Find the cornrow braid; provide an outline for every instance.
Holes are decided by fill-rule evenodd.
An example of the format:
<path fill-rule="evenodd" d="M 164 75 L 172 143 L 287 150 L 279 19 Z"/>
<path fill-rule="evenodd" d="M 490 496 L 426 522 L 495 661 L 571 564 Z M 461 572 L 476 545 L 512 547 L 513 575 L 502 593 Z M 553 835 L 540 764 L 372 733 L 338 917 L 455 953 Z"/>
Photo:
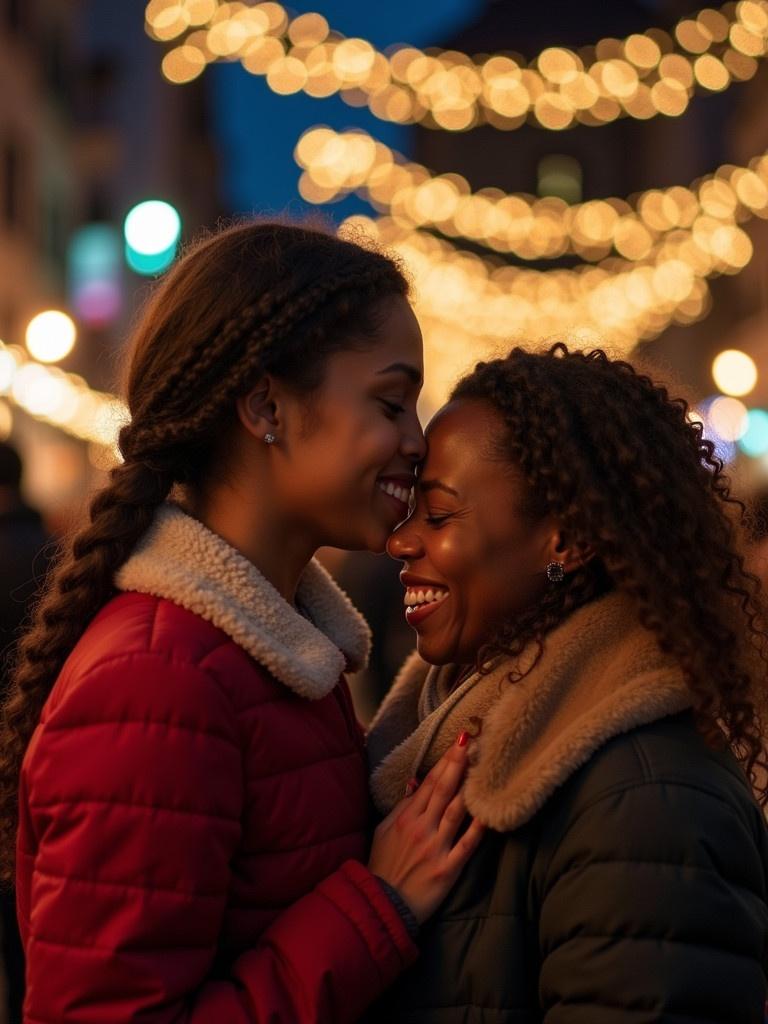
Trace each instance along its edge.
<path fill-rule="evenodd" d="M 254 343 L 244 348 L 241 359 L 233 365 L 231 374 L 220 382 L 211 394 L 211 400 L 220 404 L 229 402 L 236 394 L 246 392 L 264 370 L 272 362 L 279 368 L 281 358 L 286 355 L 285 349 L 275 354 L 274 350 L 278 342 L 287 340 L 304 320 L 314 314 L 332 297 L 338 299 L 337 312 L 344 318 L 380 284 L 382 275 L 376 269 L 364 275 L 339 276 L 312 289 L 308 293 L 297 298 L 292 306 L 284 306 L 252 339 Z"/>
<path fill-rule="evenodd" d="M 374 296 L 382 280 L 381 268 L 374 268 L 366 274 L 342 275 L 326 280 L 277 310 L 272 319 L 254 326 L 253 332 L 246 338 L 234 330 L 218 339 L 209 346 L 205 362 L 208 373 L 191 372 L 175 396 L 167 396 L 157 420 L 151 419 L 156 403 L 146 409 L 144 419 L 149 421 L 143 429 L 138 426 L 126 434 L 123 442 L 132 453 L 148 456 L 171 445 L 189 444 L 206 433 L 211 424 L 220 417 L 222 408 L 231 404 L 234 398 L 246 392 L 270 364 L 270 352 L 278 366 L 289 352 L 284 344 L 304 321 L 315 313 L 332 298 L 337 299 L 336 314 L 343 319 L 370 294 Z M 206 401 L 187 412 L 179 407 L 189 404 L 189 396 L 205 391 Z M 231 346 L 234 339 L 238 344 L 239 353 L 227 351 L 227 343 Z M 229 371 L 225 377 L 220 374 L 221 366 L 229 364 Z M 211 371 L 218 371 L 216 382 L 210 383 Z"/>
<path fill-rule="evenodd" d="M 180 359 L 176 372 L 170 373 L 162 384 L 152 396 L 152 408 L 162 409 L 175 400 L 182 385 L 187 389 L 193 391 L 198 387 L 199 383 L 214 371 L 224 352 L 226 352 L 251 330 L 259 314 L 255 306 L 246 306 L 239 315 L 226 322 L 215 339 L 208 338 L 196 339 L 197 343 L 189 346 L 185 358 Z M 145 413 L 150 414 L 153 409 L 147 409 Z"/>
<path fill-rule="evenodd" d="M 13 873 L 18 781 L 21 761 L 44 704 L 65 661 L 94 616 L 115 595 L 114 576 L 151 523 L 157 509 L 176 483 L 195 484 L 203 480 L 215 445 L 225 443 L 236 396 L 247 392 L 263 372 L 273 372 L 307 395 L 320 384 L 327 359 L 334 352 L 375 341 L 379 322 L 378 303 L 387 297 L 408 295 L 409 284 L 396 262 L 387 255 L 315 228 L 281 223 L 245 223 L 199 241 L 166 276 L 148 304 L 133 339 L 125 388 L 132 420 L 120 433 L 119 446 L 125 461 L 112 471 L 109 482 L 91 501 L 86 525 L 74 534 L 50 578 L 31 625 L 19 645 L 13 683 L 0 717 L 0 877 L 10 881 Z"/>
<path fill-rule="evenodd" d="M 768 782 L 759 695 L 765 686 L 768 644 L 759 580 L 745 570 L 741 549 L 745 507 L 731 495 L 729 482 L 700 424 L 688 420 L 688 405 L 625 361 L 612 360 L 601 350 L 571 352 L 561 342 L 542 353 L 515 348 L 506 358 L 480 364 L 455 387 L 452 398 L 487 401 L 503 416 L 506 433 L 496 444 L 497 455 L 520 468 L 528 484 L 526 512 L 533 520 L 552 514 L 575 545 L 596 555 L 557 587 L 546 590 L 540 604 L 502 627 L 479 654 L 482 665 L 501 652 L 514 660 L 528 643 L 537 643 L 540 655 L 548 633 L 576 608 L 610 589 L 619 588 L 635 597 L 641 622 L 657 635 L 661 648 L 677 658 L 690 689 L 699 728 L 712 743 L 721 742 L 724 734 L 747 771 L 760 801 L 768 804 Z"/>

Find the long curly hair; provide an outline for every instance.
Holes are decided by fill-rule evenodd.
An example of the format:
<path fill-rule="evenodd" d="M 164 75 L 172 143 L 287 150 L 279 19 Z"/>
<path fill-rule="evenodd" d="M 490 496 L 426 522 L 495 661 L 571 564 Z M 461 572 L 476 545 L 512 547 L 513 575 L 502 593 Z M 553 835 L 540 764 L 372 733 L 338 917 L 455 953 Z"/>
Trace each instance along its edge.
<path fill-rule="evenodd" d="M 333 352 L 373 344 L 382 313 L 382 299 L 408 295 L 410 285 L 399 265 L 387 255 L 316 227 L 276 222 L 236 224 L 196 243 L 160 283 L 138 323 L 129 352 L 126 392 L 131 421 L 120 433 L 119 446 L 123 459 L 91 501 L 86 522 L 67 543 L 41 597 L 30 628 L 20 640 L 12 683 L 0 720 L 0 878 L 9 881 L 13 875 L 18 783 L 22 759 L 44 704 L 64 662 L 94 616 L 114 594 L 113 578 L 176 483 L 196 489 L 215 472 L 235 422 L 235 399 L 249 391 L 265 371 L 282 380 L 311 404 L 311 394 L 321 384 L 326 361 Z"/>
<path fill-rule="evenodd" d="M 481 363 L 454 388 L 451 398 L 489 402 L 505 421 L 505 433 L 493 442 L 494 456 L 521 469 L 528 486 L 522 512 L 534 521 L 551 514 L 560 522 L 567 540 L 589 557 L 559 585 L 547 588 L 540 602 L 514 621 L 504 624 L 478 654 L 481 671 L 500 655 L 517 662 L 523 649 L 533 642 L 540 656 L 548 633 L 580 606 L 615 588 L 634 596 L 642 624 L 654 632 L 662 649 L 676 657 L 692 694 L 695 718 L 702 733 L 715 745 L 727 742 L 743 765 L 763 807 L 768 801 L 768 766 L 765 755 L 763 694 L 768 683 L 768 638 L 759 579 L 746 570 L 742 552 L 746 521 L 745 505 L 732 496 L 722 462 L 684 399 L 670 397 L 668 390 L 624 361 L 610 359 L 603 350 L 571 351 L 561 342 L 540 353 L 514 348 L 506 358 Z"/>

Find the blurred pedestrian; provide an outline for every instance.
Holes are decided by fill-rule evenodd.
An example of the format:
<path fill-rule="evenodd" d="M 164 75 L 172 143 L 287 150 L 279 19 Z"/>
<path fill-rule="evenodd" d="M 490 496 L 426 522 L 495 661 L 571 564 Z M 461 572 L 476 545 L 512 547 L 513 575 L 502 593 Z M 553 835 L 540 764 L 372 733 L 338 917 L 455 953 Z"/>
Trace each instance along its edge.
<path fill-rule="evenodd" d="M 48 562 L 46 550 L 49 540 L 41 515 L 25 501 L 21 489 L 23 466 L 20 455 L 10 443 L 0 441 L 0 588 L 0 698 L 4 701 L 8 691 L 10 670 L 15 642 L 29 613 L 31 602 L 42 582 Z M 8 1021 L 12 1024 L 20 1024 L 24 984 L 23 957 L 16 916 L 14 890 L 3 886 L 0 890 L 0 925 L 2 937 L 2 968 L 5 976 L 4 993 Z"/>
<path fill-rule="evenodd" d="M 371 1014 L 371 1020 L 404 1024 L 495 1021 L 568 1024 L 762 1023 L 768 972 L 768 836 L 763 810 L 768 802 L 766 668 L 768 641 L 757 582 L 743 571 L 743 525 L 713 445 L 687 417 L 687 406 L 626 363 L 556 345 L 546 353 L 514 349 L 508 357 L 477 366 L 427 428 L 428 453 L 417 483 L 415 512 L 390 538 L 389 553 L 404 562 L 405 608 L 419 646 L 373 722 L 369 739 L 373 792 L 382 814 L 440 757 L 459 728 L 476 735 L 465 787 L 466 806 L 489 830 L 459 882 L 419 936 L 423 954 Z"/>
<path fill-rule="evenodd" d="M 465 746 L 456 743 L 433 775 L 441 784 L 401 803 L 376 831 L 370 850 L 365 754 L 343 673 L 364 663 L 370 639 L 366 624 L 312 556 L 320 546 L 380 550 L 406 510 L 415 466 L 425 450 L 416 408 L 422 373 L 422 342 L 403 274 L 388 256 L 307 226 L 243 223 L 202 240 L 161 281 L 133 340 L 126 390 L 131 422 L 120 432 L 121 463 L 91 502 L 88 522 L 76 533 L 24 640 L 0 740 L 0 824 L 6 873 L 12 868 L 17 806 L 19 915 L 27 960 L 26 1018 L 31 1022 L 195 1020 L 196 1024 L 351 1024 L 417 954 L 411 934 L 444 897 L 480 836 L 478 826 L 456 841 L 463 810 L 456 794 L 465 765 Z"/>

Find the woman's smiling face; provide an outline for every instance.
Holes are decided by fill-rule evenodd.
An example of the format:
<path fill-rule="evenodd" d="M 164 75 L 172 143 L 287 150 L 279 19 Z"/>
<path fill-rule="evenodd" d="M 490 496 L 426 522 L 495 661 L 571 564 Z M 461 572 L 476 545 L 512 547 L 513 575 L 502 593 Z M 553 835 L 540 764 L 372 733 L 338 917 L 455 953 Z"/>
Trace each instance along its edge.
<path fill-rule="evenodd" d="M 520 472 L 493 455 L 493 446 L 505 433 L 504 421 L 489 403 L 459 399 L 442 408 L 427 427 L 428 453 L 417 482 L 415 506 L 410 517 L 395 531 L 388 544 L 389 555 L 406 563 L 400 577 L 405 586 L 406 617 L 418 634 L 418 651 L 431 664 L 470 663 L 497 626 L 536 602 L 546 584 L 546 564 L 556 557 L 560 542 L 557 525 L 549 518 L 533 522 L 525 513 L 526 486 Z"/>

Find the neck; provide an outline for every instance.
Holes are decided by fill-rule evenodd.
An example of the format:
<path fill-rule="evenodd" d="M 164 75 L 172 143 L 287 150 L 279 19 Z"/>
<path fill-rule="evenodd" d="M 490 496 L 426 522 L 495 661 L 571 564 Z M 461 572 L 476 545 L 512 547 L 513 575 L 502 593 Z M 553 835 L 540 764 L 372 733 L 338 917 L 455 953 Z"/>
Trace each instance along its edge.
<path fill-rule="evenodd" d="M 236 486 L 224 484 L 207 494 L 188 498 L 184 503 L 189 512 L 205 526 L 223 539 L 252 563 L 289 603 L 293 604 L 300 577 L 317 549 L 304 532 L 297 530 L 283 520 L 264 498 L 244 493 Z"/>

